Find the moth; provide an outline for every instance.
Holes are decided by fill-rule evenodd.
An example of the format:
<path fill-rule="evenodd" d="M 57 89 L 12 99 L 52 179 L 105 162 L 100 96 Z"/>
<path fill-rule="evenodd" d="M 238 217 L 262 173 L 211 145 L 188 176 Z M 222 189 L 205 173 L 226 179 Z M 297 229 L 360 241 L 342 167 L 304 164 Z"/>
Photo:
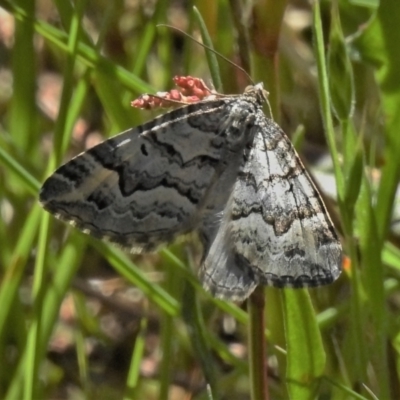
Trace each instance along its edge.
<path fill-rule="evenodd" d="M 177 236 L 196 230 L 202 242 L 204 253 L 200 268 L 200 278 L 204 287 L 216 297 L 234 301 L 244 301 L 258 285 L 270 285 L 281 288 L 314 287 L 331 283 L 340 275 L 342 256 L 341 245 L 321 197 L 288 138 L 279 126 L 264 114 L 262 108 L 268 97 L 262 83 L 248 87 L 242 95 L 221 95 L 202 88 L 203 96 L 191 100 L 178 91 L 158 96 L 142 97 L 135 104 L 150 108 L 156 100 L 173 98 L 172 93 L 177 93 L 180 100 L 189 103 L 109 139 L 82 153 L 57 169 L 45 182 L 40 192 L 40 202 L 46 210 L 86 233 L 116 244 L 134 253 L 155 251 L 159 246 L 172 242 Z M 190 77 L 180 77 L 180 87 L 184 87 Z"/>

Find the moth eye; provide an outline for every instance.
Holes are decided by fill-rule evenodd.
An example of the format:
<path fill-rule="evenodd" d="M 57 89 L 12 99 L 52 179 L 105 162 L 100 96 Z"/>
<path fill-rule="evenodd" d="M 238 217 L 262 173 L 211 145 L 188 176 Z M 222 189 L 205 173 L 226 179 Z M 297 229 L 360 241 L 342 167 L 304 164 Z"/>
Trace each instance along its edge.
<path fill-rule="evenodd" d="M 142 144 L 140 149 L 141 149 L 142 154 L 146 156 L 148 156 L 148 154 L 145 144 Z"/>

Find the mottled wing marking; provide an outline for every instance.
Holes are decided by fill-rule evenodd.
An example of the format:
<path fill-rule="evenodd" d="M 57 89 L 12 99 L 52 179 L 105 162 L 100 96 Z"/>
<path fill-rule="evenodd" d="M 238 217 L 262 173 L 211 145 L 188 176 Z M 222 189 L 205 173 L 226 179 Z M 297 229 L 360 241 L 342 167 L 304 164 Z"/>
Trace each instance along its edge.
<path fill-rule="evenodd" d="M 331 283 L 339 276 L 342 255 L 341 246 L 321 198 L 289 140 L 280 128 L 260 112 L 257 116 L 256 124 L 257 130 L 249 157 L 238 174 L 235 186 L 223 214 L 222 221 L 202 266 L 202 275 L 205 287 L 218 297 L 244 300 L 259 283 L 280 287 L 291 287 L 296 288 L 317 286 Z M 227 277 L 226 281 L 221 280 L 222 275 Z"/>
<path fill-rule="evenodd" d="M 202 204 L 210 186 L 216 178 L 227 149 L 226 137 L 219 127 L 229 119 L 229 104 L 232 99 L 190 105 L 167 113 L 141 126 L 126 131 L 106 141 L 79 155 L 58 169 L 44 184 L 40 193 L 40 200 L 45 209 L 62 219 L 70 222 L 78 228 L 97 237 L 106 239 L 134 252 L 154 250 L 158 245 L 172 241 L 177 235 L 190 231 L 198 224 Z"/>

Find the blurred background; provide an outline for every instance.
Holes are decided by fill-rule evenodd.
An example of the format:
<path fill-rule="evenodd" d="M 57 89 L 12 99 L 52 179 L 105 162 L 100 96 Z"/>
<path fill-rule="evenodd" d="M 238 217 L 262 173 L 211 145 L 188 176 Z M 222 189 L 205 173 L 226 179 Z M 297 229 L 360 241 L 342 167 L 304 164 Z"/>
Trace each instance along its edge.
<path fill-rule="evenodd" d="M 37 201 L 40 185 L 61 163 L 113 135 L 151 119 L 163 110 L 144 111 L 132 108 L 129 103 L 142 94 L 172 89 L 174 75 L 194 75 L 224 94 L 240 94 L 251 82 L 241 70 L 217 57 L 219 68 L 210 64 L 209 52 L 179 31 L 156 24 L 169 24 L 204 42 L 206 31 L 214 49 L 249 73 L 254 82 L 262 81 L 268 92 L 272 115 L 290 137 L 320 189 L 344 247 L 343 275 L 333 285 L 308 291 L 265 289 L 267 385 L 271 399 L 375 399 L 400 399 L 399 253 L 397 192 L 400 158 L 400 76 L 400 8 L 395 0 L 331 0 L 188 1 L 92 0 L 67 2 L 60 0 L 0 0 L 0 399 L 206 399 L 209 384 L 215 399 L 254 399 L 254 382 L 249 377 L 249 317 L 246 304 L 232 304 L 212 299 L 200 286 L 196 274 L 202 251 L 195 234 L 182 238 L 157 254 L 129 255 L 80 233 L 44 212 Z"/>

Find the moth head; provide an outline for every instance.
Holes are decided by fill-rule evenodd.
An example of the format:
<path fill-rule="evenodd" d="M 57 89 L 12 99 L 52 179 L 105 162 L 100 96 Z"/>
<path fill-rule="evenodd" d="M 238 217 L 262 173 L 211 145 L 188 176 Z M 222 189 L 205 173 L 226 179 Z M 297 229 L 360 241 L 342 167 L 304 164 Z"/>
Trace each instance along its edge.
<path fill-rule="evenodd" d="M 267 102 L 268 97 L 269 93 L 267 90 L 265 90 L 262 82 L 260 82 L 255 85 L 251 85 L 246 87 L 244 93 L 245 94 L 254 97 L 259 104 L 263 104 L 263 103 Z"/>

